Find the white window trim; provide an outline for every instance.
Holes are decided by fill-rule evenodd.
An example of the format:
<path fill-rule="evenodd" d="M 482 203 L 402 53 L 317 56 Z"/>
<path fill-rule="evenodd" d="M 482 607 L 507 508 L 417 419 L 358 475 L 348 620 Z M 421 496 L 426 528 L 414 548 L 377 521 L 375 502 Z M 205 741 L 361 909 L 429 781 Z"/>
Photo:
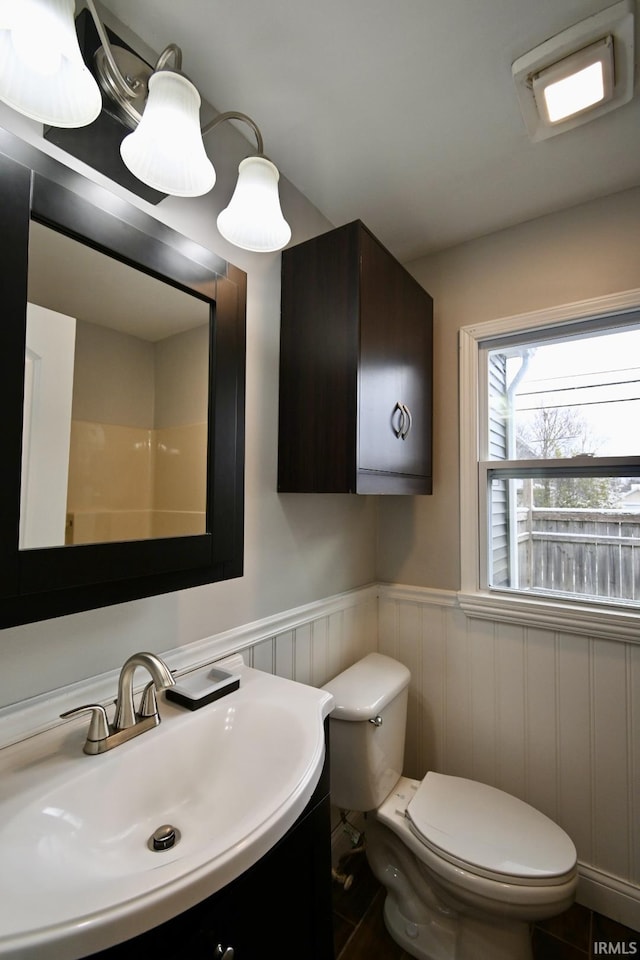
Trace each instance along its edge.
<path fill-rule="evenodd" d="M 565 602 L 557 600 L 533 599 L 501 594 L 481 589 L 480 520 L 478 465 L 480 459 L 479 410 L 479 344 L 492 338 L 510 334 L 574 324 L 582 321 L 640 309 L 640 287 L 618 294 L 566 304 L 556 307 L 497 319 L 461 328 L 459 338 L 460 378 L 460 523 L 461 589 L 459 595 L 460 607 L 470 616 L 534 626 L 541 628 L 640 643 L 640 614 L 612 604 Z"/>

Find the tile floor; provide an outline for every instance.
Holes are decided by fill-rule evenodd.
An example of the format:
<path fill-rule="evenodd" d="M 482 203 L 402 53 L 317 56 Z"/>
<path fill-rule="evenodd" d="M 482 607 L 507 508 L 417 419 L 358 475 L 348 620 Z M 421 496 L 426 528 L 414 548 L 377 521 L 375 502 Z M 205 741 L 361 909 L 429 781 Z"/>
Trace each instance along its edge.
<path fill-rule="evenodd" d="M 341 869 L 354 877 L 350 890 L 344 891 L 337 883 L 334 887 L 334 935 L 336 960 L 414 960 L 392 940 L 384 925 L 383 914 L 384 891 L 372 874 L 362 852 L 343 858 Z M 576 904 L 566 913 L 534 927 L 532 934 L 534 960 L 590 960 L 596 955 L 593 945 L 601 941 L 621 945 L 616 947 L 617 955 L 631 957 L 637 954 L 640 960 L 640 934 Z"/>

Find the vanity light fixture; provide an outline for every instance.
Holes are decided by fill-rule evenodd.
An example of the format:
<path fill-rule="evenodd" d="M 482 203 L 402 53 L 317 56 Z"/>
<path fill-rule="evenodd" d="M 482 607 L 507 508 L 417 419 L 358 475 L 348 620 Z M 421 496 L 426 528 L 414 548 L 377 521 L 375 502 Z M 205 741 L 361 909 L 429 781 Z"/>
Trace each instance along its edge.
<path fill-rule="evenodd" d="M 121 141 L 120 152 L 123 162 L 136 178 L 161 193 L 184 197 L 200 196 L 211 190 L 216 180 L 215 170 L 204 149 L 203 136 L 225 120 L 238 120 L 250 125 L 256 138 L 258 154 L 241 162 L 238 180 L 230 204 L 218 217 L 219 233 L 234 245 L 257 252 L 274 252 L 287 245 L 292 233 L 281 211 L 278 189 L 279 171 L 263 154 L 263 139 L 255 122 L 245 114 L 233 111 L 222 113 L 201 129 L 199 116 L 201 97 L 190 79 L 182 71 L 182 53 L 176 44 L 167 45 L 153 68 L 129 50 L 111 43 L 92 0 L 84 0 L 102 44 L 95 54 L 95 70 L 100 86 L 83 60 L 74 24 L 75 0 L 0 0 L 0 99 L 23 114 L 50 127 L 83 127 L 93 122 L 104 108 L 132 131 Z"/>
<path fill-rule="evenodd" d="M 633 0 L 622 0 L 612 6 L 548 40 L 513 63 L 512 71 L 526 127 L 532 140 L 545 139 L 589 121 L 629 101 L 633 95 L 634 67 L 634 25 Z"/>

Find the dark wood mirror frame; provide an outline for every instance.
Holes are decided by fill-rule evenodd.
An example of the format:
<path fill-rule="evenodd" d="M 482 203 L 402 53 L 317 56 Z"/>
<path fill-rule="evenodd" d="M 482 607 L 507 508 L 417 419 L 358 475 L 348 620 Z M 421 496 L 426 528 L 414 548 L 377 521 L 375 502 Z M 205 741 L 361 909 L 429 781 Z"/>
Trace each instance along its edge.
<path fill-rule="evenodd" d="M 2 413 L 2 455 L 0 470 L 0 628 L 22 624 L 241 576 L 243 568 L 244 502 L 244 415 L 246 274 L 122 199 L 0 128 L 0 409 Z M 29 224 L 32 218 L 201 298 L 210 304 L 210 367 L 208 433 L 206 533 L 195 536 L 18 550 Z"/>

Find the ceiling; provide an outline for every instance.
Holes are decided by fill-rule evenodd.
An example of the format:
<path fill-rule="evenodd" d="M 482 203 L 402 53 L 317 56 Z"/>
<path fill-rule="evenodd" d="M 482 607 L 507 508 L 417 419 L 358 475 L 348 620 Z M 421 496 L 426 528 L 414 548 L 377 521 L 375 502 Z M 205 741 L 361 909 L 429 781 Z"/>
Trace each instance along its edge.
<path fill-rule="evenodd" d="M 360 218 L 403 262 L 529 219 L 640 184 L 640 97 L 588 124 L 536 144 L 528 139 L 511 76 L 512 62 L 548 38 L 612 4 L 605 0 L 313 0 L 122 0 L 105 0 L 105 5 L 157 52 L 173 41 L 183 49 L 183 68 L 216 110 L 240 110 L 252 116 L 263 132 L 266 152 L 282 172 L 334 225 Z M 640 48 L 636 10 L 636 61 Z"/>
<path fill-rule="evenodd" d="M 208 303 L 59 232 L 33 220 L 29 232 L 28 301 L 77 319 L 112 329 L 147 341 L 154 342 L 209 323 L 209 307 Z"/>

